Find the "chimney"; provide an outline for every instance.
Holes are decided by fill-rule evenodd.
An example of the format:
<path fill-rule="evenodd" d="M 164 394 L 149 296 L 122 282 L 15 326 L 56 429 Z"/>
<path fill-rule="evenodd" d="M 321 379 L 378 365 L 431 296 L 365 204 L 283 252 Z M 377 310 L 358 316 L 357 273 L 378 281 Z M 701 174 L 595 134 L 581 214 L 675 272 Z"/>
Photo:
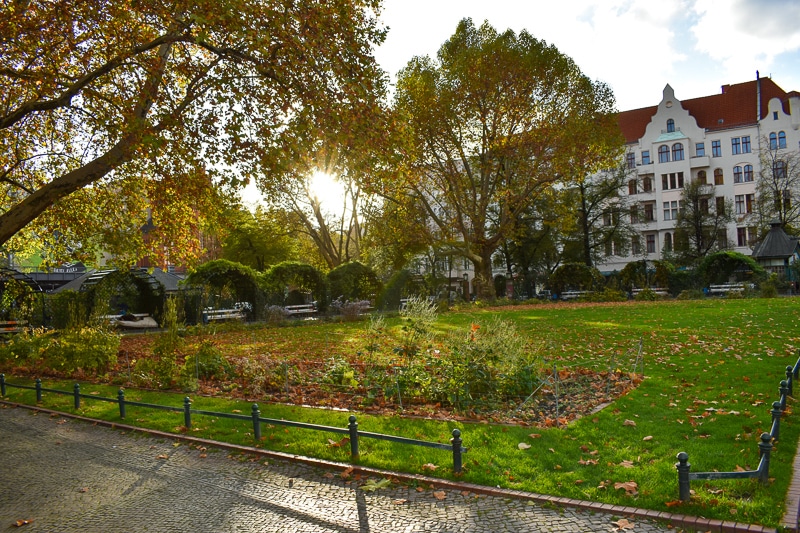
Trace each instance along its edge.
<path fill-rule="evenodd" d="M 757 69 L 756 73 L 757 105 L 757 122 L 761 120 L 762 116 L 761 107 L 761 82 L 759 72 Z"/>

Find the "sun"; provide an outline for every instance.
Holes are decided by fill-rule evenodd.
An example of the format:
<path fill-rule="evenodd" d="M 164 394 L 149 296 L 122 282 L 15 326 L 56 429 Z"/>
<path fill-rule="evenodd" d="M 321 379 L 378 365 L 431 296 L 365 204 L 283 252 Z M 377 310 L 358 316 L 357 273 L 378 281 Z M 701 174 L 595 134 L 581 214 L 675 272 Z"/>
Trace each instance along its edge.
<path fill-rule="evenodd" d="M 330 208 L 336 208 L 341 205 L 344 199 L 344 186 L 335 177 L 330 174 L 321 171 L 317 171 L 310 177 L 309 188 L 310 193 L 320 204 Z"/>

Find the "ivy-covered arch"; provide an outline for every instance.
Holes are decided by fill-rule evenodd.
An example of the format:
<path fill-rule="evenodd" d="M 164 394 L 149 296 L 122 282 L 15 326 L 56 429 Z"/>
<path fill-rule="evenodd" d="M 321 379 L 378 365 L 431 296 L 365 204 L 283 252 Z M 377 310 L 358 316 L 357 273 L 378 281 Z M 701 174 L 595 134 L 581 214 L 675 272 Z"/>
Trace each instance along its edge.
<path fill-rule="evenodd" d="M 726 250 L 707 255 L 697 268 L 704 285 L 725 283 L 729 281 L 757 281 L 766 276 L 766 272 L 753 258 L 734 251 Z"/>
<path fill-rule="evenodd" d="M 85 294 L 86 312 L 90 315 L 97 315 L 131 313 L 147 313 L 160 323 L 163 315 L 165 292 L 163 285 L 144 269 L 114 270 L 95 271 L 85 279 L 80 287 L 80 292 Z"/>
<path fill-rule="evenodd" d="M 268 303 L 276 305 L 288 305 L 309 303 L 304 301 L 306 293 L 310 293 L 312 300 L 316 300 L 318 309 L 323 312 L 327 307 L 327 282 L 325 277 L 319 270 L 308 264 L 296 262 L 282 262 L 272 267 L 261 276 L 261 285 L 267 296 Z"/>
<path fill-rule="evenodd" d="M 0 320 L 24 320 L 34 324 L 39 323 L 43 320 L 43 291 L 36 281 L 26 274 L 10 268 L 0 267 Z"/>
<path fill-rule="evenodd" d="M 336 267 L 327 274 L 331 299 L 341 298 L 348 301 L 367 300 L 374 301 L 380 293 L 382 288 L 382 283 L 373 270 L 359 262 L 349 262 Z"/>
<path fill-rule="evenodd" d="M 600 288 L 604 282 L 604 278 L 597 268 L 590 267 L 582 263 L 567 263 L 558 267 L 550 277 L 549 282 L 551 288 L 555 293 L 560 295 L 566 290 L 594 290 Z"/>
<path fill-rule="evenodd" d="M 223 259 L 218 259 L 207 262 L 199 266 L 188 275 L 184 283 L 188 288 L 200 291 L 200 308 L 196 311 L 199 313 L 203 307 L 226 308 L 232 308 L 237 302 L 247 302 L 252 305 L 253 318 L 258 318 L 263 304 L 263 297 L 259 285 L 259 275 L 254 269 L 242 264 Z"/>

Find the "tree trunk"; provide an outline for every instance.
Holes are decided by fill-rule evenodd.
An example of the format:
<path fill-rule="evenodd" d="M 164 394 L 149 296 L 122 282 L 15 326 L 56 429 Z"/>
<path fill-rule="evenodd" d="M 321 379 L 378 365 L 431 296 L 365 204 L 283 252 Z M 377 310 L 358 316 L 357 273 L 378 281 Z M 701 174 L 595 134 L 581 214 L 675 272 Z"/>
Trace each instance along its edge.
<path fill-rule="evenodd" d="M 491 250 L 481 250 L 481 257 L 473 262 L 476 275 L 474 280 L 475 286 L 476 298 L 480 300 L 493 301 L 497 298 L 494 285 L 492 273 Z"/>

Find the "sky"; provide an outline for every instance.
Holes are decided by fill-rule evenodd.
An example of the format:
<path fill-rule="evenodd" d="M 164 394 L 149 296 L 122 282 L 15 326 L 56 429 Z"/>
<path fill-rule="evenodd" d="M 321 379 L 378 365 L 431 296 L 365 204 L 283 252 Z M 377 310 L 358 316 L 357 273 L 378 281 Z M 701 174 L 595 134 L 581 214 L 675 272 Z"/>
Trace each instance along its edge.
<path fill-rule="evenodd" d="M 621 111 L 658 105 L 665 85 L 670 84 L 679 100 L 719 94 L 721 86 L 754 80 L 758 70 L 761 77 L 769 77 L 785 91 L 800 91 L 800 0 L 488 0 L 384 0 L 380 19 L 389 29 L 387 39 L 375 52 L 375 57 L 394 82 L 398 71 L 414 56 L 429 56 L 435 59 L 438 49 L 454 32 L 460 20 L 469 16 L 477 26 L 487 21 L 500 32 L 510 29 L 518 33 L 523 30 L 557 48 L 573 59 L 586 76 L 609 85 L 615 94 L 617 109 Z"/>

